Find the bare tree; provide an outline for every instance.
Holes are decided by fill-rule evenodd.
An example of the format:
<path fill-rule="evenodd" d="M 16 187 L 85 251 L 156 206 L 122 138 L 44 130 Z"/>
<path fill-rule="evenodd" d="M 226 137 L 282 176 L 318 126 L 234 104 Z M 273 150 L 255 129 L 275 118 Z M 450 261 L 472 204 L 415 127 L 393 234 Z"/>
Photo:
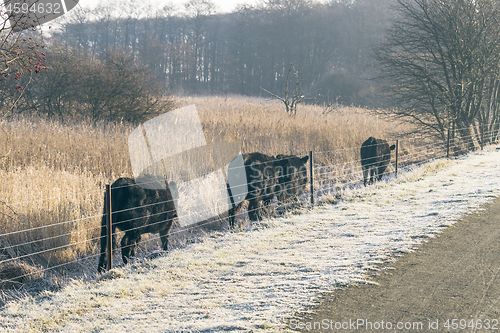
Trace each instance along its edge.
<path fill-rule="evenodd" d="M 297 72 L 292 64 L 291 64 L 288 71 L 286 80 L 285 85 L 284 97 L 281 97 L 263 88 L 260 88 L 275 98 L 280 100 L 284 103 L 287 113 L 294 116 L 296 115 L 296 111 L 297 105 L 304 101 L 307 96 L 302 90 L 302 76 Z M 291 79 L 292 74 L 295 78 L 295 87 L 293 92 L 291 92 L 289 87 Z"/>
<path fill-rule="evenodd" d="M 451 129 L 470 149 L 475 146 L 471 139 L 474 135 L 473 127 L 480 114 L 488 79 L 497 75 L 500 56 L 500 18 L 499 7 L 496 0 L 398 0 L 394 8 L 397 13 L 397 18 L 388 32 L 387 40 L 377 51 L 377 57 L 380 63 L 380 78 L 386 82 L 391 99 L 398 108 L 394 113 L 400 117 L 419 125 L 422 130 L 432 133 L 444 139 L 446 130 Z"/>
<path fill-rule="evenodd" d="M 483 104 L 480 111 L 479 118 L 479 122 L 484 128 L 484 139 L 486 144 L 491 143 L 497 140 L 500 129 L 500 80 L 497 78 L 490 78 L 487 79 L 485 95 L 483 100 Z"/>
<path fill-rule="evenodd" d="M 192 36 L 192 42 L 194 46 L 193 55 L 193 62 L 191 66 L 191 72 L 192 89 L 195 94 L 197 91 L 198 72 L 200 64 L 201 52 L 201 46 L 203 39 L 203 26 L 206 21 L 215 11 L 215 4 L 210 0 L 191 0 L 185 4 L 186 11 L 193 21 Z"/>

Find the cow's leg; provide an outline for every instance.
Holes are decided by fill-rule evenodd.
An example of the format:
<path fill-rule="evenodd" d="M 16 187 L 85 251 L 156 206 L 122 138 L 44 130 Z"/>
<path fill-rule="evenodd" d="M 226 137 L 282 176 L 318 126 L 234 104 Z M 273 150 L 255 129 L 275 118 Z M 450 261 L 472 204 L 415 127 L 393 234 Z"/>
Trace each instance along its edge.
<path fill-rule="evenodd" d="M 237 205 L 233 207 L 229 210 L 228 215 L 229 220 L 230 228 L 234 228 L 236 217 L 241 209 L 245 201 L 242 201 Z"/>
<path fill-rule="evenodd" d="M 162 244 L 162 248 L 164 251 L 168 251 L 168 238 L 170 227 L 169 227 L 160 231 L 160 237 Z"/>
<path fill-rule="evenodd" d="M 251 221 L 256 221 L 261 219 L 260 214 L 260 200 L 255 199 L 251 199 L 249 202 L 248 209 L 248 214 Z"/>
<path fill-rule="evenodd" d="M 263 208 L 270 217 L 276 217 L 276 213 L 274 210 L 272 206 L 272 201 L 274 197 L 275 196 L 270 196 L 263 200 L 262 204 L 263 206 Z"/>
<path fill-rule="evenodd" d="M 122 237 L 121 244 L 122 260 L 124 264 L 127 264 L 128 263 L 128 259 L 130 256 L 130 251 L 129 238 L 130 236 L 128 232 Z"/>
<path fill-rule="evenodd" d="M 101 273 L 106 269 L 106 254 L 107 248 L 106 250 L 107 244 L 107 230 L 105 220 L 105 216 L 103 213 L 101 232 L 100 242 L 101 244 L 101 249 L 99 261 L 98 266 L 98 272 Z"/>
<path fill-rule="evenodd" d="M 271 215 L 271 208 L 270 201 L 268 200 L 263 200 L 261 203 L 261 207 L 260 212 L 261 210 L 261 215 L 264 215 L 264 213 L 266 217 L 270 217 Z"/>
<path fill-rule="evenodd" d="M 130 257 L 134 257 L 136 256 L 136 252 L 137 246 L 140 242 L 141 240 L 141 234 L 135 234 L 135 236 L 132 241 L 131 248 Z"/>
<path fill-rule="evenodd" d="M 382 177 L 385 173 L 387 166 L 388 165 L 383 165 L 379 167 L 378 172 L 378 179 L 379 181 L 383 178 Z"/>
<path fill-rule="evenodd" d="M 363 167 L 362 170 L 363 170 L 364 186 L 366 186 L 369 179 L 368 180 L 370 169 L 368 168 Z"/>
<path fill-rule="evenodd" d="M 121 241 L 122 253 L 122 259 L 124 264 L 128 263 L 130 258 L 134 256 L 135 256 L 136 247 L 138 242 L 140 242 L 141 236 L 139 233 L 128 231 L 130 232 L 126 232 Z"/>

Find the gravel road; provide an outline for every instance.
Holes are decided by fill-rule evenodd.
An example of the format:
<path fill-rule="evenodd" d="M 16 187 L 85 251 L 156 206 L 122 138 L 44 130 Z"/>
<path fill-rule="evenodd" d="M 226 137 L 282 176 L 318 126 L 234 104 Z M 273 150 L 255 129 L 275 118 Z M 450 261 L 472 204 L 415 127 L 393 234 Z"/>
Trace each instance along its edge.
<path fill-rule="evenodd" d="M 312 309 L 313 314 L 306 315 L 290 322 L 290 329 L 306 332 L 324 332 L 328 331 L 345 332 L 482 332 L 500 331 L 500 197 L 485 206 L 483 210 L 470 214 L 444 231 L 437 237 L 422 245 L 415 251 L 405 255 L 391 264 L 381 265 L 371 278 L 374 284 L 354 285 L 322 295 L 318 306 Z"/>

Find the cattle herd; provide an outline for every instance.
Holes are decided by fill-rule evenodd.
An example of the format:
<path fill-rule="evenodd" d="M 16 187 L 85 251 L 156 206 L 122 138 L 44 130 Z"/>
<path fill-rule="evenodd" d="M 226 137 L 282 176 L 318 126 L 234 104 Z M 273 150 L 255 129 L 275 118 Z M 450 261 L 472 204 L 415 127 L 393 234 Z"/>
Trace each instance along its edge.
<path fill-rule="evenodd" d="M 169 189 L 163 190 L 146 189 L 136 184 L 134 179 L 128 178 L 120 178 L 111 185 L 112 227 L 113 235 L 117 229 L 125 233 L 121 241 L 122 260 L 125 265 L 135 254 L 136 247 L 144 233 L 159 233 L 163 250 L 168 251 L 168 235 L 177 214 L 172 194 Z M 248 216 L 251 221 L 262 219 L 262 211 L 268 209 L 275 197 L 280 202 L 295 200 L 305 191 L 307 181 L 307 164 L 309 156 L 301 157 L 293 155 L 278 155 L 274 157 L 256 152 L 243 155 L 247 180 L 248 192 L 245 199 L 248 203 Z M 387 141 L 371 137 L 362 144 L 360 153 L 365 186 L 369 183 L 380 180 L 390 161 L 390 151 L 394 149 L 395 145 L 389 146 Z M 101 253 L 98 266 L 98 271 L 103 272 L 106 266 L 106 213 L 104 209 L 101 228 Z M 236 217 L 244 205 L 244 201 L 228 210 L 230 228 L 234 227 Z"/>

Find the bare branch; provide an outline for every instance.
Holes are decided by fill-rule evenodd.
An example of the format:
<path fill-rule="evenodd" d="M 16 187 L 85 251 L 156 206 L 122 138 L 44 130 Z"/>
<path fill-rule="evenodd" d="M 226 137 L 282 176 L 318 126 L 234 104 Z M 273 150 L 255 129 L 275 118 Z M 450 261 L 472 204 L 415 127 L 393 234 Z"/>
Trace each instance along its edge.
<path fill-rule="evenodd" d="M 285 100 L 281 97 L 261 87 L 259 88 L 271 95 L 277 99 L 278 99 L 284 102 Z"/>
<path fill-rule="evenodd" d="M 468 149 L 473 148 L 473 142 L 470 138 L 475 136 L 473 127 L 483 108 L 484 96 L 488 88 L 487 84 L 489 78 L 497 76 L 500 62 L 500 10 L 495 0 L 470 0 L 452 1 L 430 0 L 398 0 L 395 7 L 398 16 L 388 34 L 386 42 L 375 51 L 380 64 L 380 78 L 386 85 L 386 91 L 392 102 L 399 107 L 396 112 L 401 116 L 419 124 L 422 129 L 434 131 L 443 138 L 450 125 L 460 131 L 460 137 L 468 139 Z"/>

